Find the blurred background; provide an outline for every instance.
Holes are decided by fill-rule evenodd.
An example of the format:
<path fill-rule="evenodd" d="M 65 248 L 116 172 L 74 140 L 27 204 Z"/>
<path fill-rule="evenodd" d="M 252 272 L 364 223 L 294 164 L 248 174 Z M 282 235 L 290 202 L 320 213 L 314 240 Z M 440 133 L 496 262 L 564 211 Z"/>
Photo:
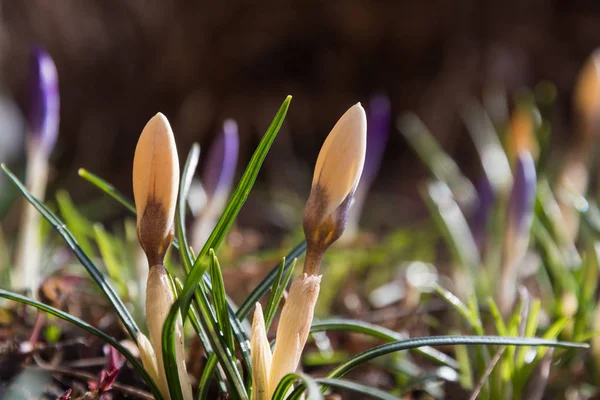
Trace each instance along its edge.
<path fill-rule="evenodd" d="M 107 179 L 123 192 L 131 196 L 131 165 L 136 141 L 147 120 L 160 110 L 173 124 L 182 162 L 193 141 L 208 149 L 226 117 L 238 121 L 241 143 L 239 174 L 286 95 L 294 97 L 283 128 L 260 176 L 259 187 L 276 187 L 306 196 L 319 147 L 334 123 L 349 106 L 381 93 L 389 96 L 394 117 L 404 110 L 414 110 L 466 171 L 474 175 L 479 165 L 458 113 L 465 102 L 474 98 L 484 101 L 489 90 L 505 90 L 508 106 L 519 89 L 547 81 L 556 86 L 556 107 L 553 117 L 553 139 L 567 142 L 572 130 L 571 93 L 577 72 L 593 49 L 600 44 L 600 3 L 594 1 L 506 0 L 341 1 L 233 1 L 211 2 L 187 1 L 151 2 L 140 0 L 62 1 L 0 1 L 0 159 L 22 175 L 24 166 L 24 114 L 27 106 L 27 77 L 32 44 L 45 47 L 56 63 L 60 84 L 61 109 L 59 138 L 53 153 L 48 199 L 57 188 L 67 188 L 77 204 L 102 196 L 76 175 L 81 166 Z M 428 174 L 392 123 L 391 135 L 374 191 L 386 194 L 382 213 L 372 216 L 373 224 L 395 225 L 426 211 L 417 194 L 416 182 Z M 253 195 L 239 220 L 252 225 L 263 218 L 261 198 Z M 18 220 L 6 205 L 1 213 L 9 227 Z"/>

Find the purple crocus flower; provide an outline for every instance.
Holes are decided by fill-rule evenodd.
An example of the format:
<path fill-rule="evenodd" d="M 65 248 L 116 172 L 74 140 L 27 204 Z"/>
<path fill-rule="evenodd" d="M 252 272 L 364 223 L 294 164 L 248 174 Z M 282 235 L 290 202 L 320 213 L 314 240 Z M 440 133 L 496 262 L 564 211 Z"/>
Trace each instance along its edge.
<path fill-rule="evenodd" d="M 391 108 L 389 99 L 384 95 L 378 95 L 371 98 L 366 114 L 367 122 L 367 141 L 365 161 L 363 171 L 358 185 L 354 195 L 354 201 L 349 211 L 347 219 L 347 224 L 345 232 L 341 239 L 342 242 L 353 240 L 356 236 L 364 202 L 373 181 L 377 176 L 386 146 L 388 140 L 391 120 Z"/>
<path fill-rule="evenodd" d="M 31 60 L 30 81 L 29 80 L 30 91 L 28 119 L 30 135 L 31 140 L 38 149 L 46 154 L 50 154 L 54 147 L 58 135 L 59 117 L 59 105 L 58 76 L 55 64 L 50 56 L 43 48 L 37 46 L 33 48 Z"/>
<path fill-rule="evenodd" d="M 482 250 L 485 243 L 486 231 L 487 226 L 496 198 L 494 191 L 486 175 L 482 175 L 475 185 L 477 196 L 477 204 L 472 217 L 471 224 L 471 231 L 479 249 Z"/>
<path fill-rule="evenodd" d="M 234 120 L 229 119 L 224 122 L 223 127 L 209 151 L 203 174 L 203 183 L 206 194 L 210 202 L 214 198 L 218 196 L 227 196 L 232 184 L 237 164 L 239 145 L 238 127 Z"/>
<path fill-rule="evenodd" d="M 368 188 L 378 173 L 389 136 L 391 117 L 391 108 L 389 99 L 384 95 L 377 95 L 370 100 L 367 112 L 367 149 L 364 168 L 359 186 L 364 186 Z"/>
<path fill-rule="evenodd" d="M 513 186 L 509 202 L 508 216 L 509 214 L 510 227 L 514 230 L 514 234 L 519 236 L 527 234 L 530 226 L 533 213 L 533 209 L 535 201 L 536 185 L 537 180 L 534 160 L 531 154 L 527 151 L 521 151 L 518 156 L 517 160 Z"/>
<path fill-rule="evenodd" d="M 515 296 L 515 292 L 518 282 L 520 264 L 526 254 L 529 243 L 529 233 L 533 219 L 533 214 L 536 195 L 536 176 L 535 163 L 531 154 L 526 150 L 521 150 L 517 157 L 512 189 L 508 206 L 508 224 L 504 244 L 504 258 L 502 272 L 500 280 L 499 299 L 498 303 L 502 314 L 507 315 L 513 307 Z"/>
<path fill-rule="evenodd" d="M 233 181 L 237 164 L 239 145 L 238 127 L 234 120 L 229 119 L 224 122 L 222 130 L 209 150 L 203 173 L 203 186 L 206 202 L 198 208 L 199 214 L 194 224 L 192 238 L 192 247 L 196 249 L 202 247 L 209 236 L 225 206 Z"/>

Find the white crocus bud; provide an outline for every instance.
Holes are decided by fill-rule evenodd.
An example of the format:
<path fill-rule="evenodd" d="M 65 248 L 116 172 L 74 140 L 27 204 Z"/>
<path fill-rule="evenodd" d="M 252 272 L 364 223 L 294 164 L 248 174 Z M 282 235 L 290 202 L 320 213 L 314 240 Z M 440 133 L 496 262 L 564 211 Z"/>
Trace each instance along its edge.
<path fill-rule="evenodd" d="M 575 207 L 574 199 L 580 196 L 586 196 L 590 175 L 589 169 L 597 139 L 600 135 L 600 49 L 596 49 L 591 55 L 579 74 L 575 87 L 573 101 L 575 118 L 577 129 L 577 135 L 573 137 L 557 175 L 557 185 L 555 189 L 565 224 L 564 230 L 568 239 L 572 242 L 577 240 L 579 229 L 579 211 Z"/>
<path fill-rule="evenodd" d="M 265 323 L 262 308 L 260 303 L 256 303 L 252 325 L 251 340 L 252 388 L 252 400 L 269 400 L 269 373 L 271 369 L 272 359 L 272 355 L 266 332 Z"/>
<path fill-rule="evenodd" d="M 138 332 L 136 339 L 138 344 L 138 347 L 143 366 L 149 374 L 152 379 L 159 384 L 159 388 L 163 394 L 163 389 L 160 385 L 161 381 L 159 380 L 157 362 L 153 347 L 146 336 L 142 333 Z"/>
<path fill-rule="evenodd" d="M 295 372 L 297 368 L 310 331 L 315 307 L 319 294 L 321 277 L 304 273 L 293 281 L 284 306 L 282 310 L 276 336 L 276 341 L 270 373 L 269 384 L 269 399 L 271 398 L 279 382 L 285 375 Z"/>
<path fill-rule="evenodd" d="M 600 49 L 596 49 L 591 55 L 582 69 L 578 77 L 574 92 L 574 107 L 578 120 L 580 135 L 587 136 L 596 136 L 600 133 L 597 129 L 600 121 Z"/>
<path fill-rule="evenodd" d="M 323 255 L 329 246 L 340 237 L 345 228 L 348 211 L 363 169 L 366 150 L 367 127 L 365 111 L 358 102 L 340 118 L 325 141 L 317 159 L 311 191 L 303 216 L 303 226 L 307 243 L 307 252 L 305 260 L 304 273 L 293 281 L 280 317 L 269 377 L 269 399 L 271 398 L 278 384 L 285 375 L 295 372 L 300 362 L 301 356 L 308 337 L 320 288 L 321 276 L 317 274 Z"/>
<path fill-rule="evenodd" d="M 150 336 L 150 340 L 154 349 L 158 368 L 159 381 L 165 386 L 160 388 L 164 396 L 169 399 L 167 381 L 164 367 L 162 351 L 162 331 L 165 320 L 175 300 L 169 279 L 163 265 L 156 265 L 150 268 L 147 284 L 146 318 Z M 192 392 L 185 362 L 185 353 L 183 339 L 183 327 L 181 316 L 178 316 L 174 329 L 175 333 L 177 368 L 179 375 L 180 385 L 185 399 L 192 399 Z"/>
<path fill-rule="evenodd" d="M 175 141 L 169 122 L 163 114 L 157 113 L 146 125 L 138 141 L 134 157 L 133 174 L 133 189 L 137 215 L 137 227 L 139 240 L 148 258 L 150 266 L 163 263 L 164 256 L 172 241 L 173 235 L 173 226 L 179 182 L 179 165 Z"/>
<path fill-rule="evenodd" d="M 319 154 L 316 164 L 310 195 L 304 211 L 303 226 L 307 243 L 307 252 L 305 266 L 305 272 L 312 275 L 317 273 L 323 254 L 332 243 L 340 237 L 346 227 L 346 219 L 352 200 L 353 195 L 361 176 L 365 159 L 367 133 L 366 114 L 359 102 L 346 112 L 338 121 L 326 139 Z"/>
<path fill-rule="evenodd" d="M 175 300 L 168 275 L 163 265 L 165 254 L 173 239 L 173 225 L 179 182 L 179 165 L 174 136 L 168 121 L 164 115 L 158 113 L 147 124 L 142 132 L 135 151 L 133 170 L 133 186 L 137 217 L 137 230 L 139 240 L 149 262 L 150 270 L 148 276 L 146 294 L 146 316 L 150 339 L 156 361 L 158 377 L 158 385 L 164 397 L 170 399 L 162 355 L 162 331 L 165 320 Z M 186 370 L 182 323 L 180 315 L 175 326 L 177 365 L 181 389 L 185 400 L 192 399 L 192 390 Z"/>

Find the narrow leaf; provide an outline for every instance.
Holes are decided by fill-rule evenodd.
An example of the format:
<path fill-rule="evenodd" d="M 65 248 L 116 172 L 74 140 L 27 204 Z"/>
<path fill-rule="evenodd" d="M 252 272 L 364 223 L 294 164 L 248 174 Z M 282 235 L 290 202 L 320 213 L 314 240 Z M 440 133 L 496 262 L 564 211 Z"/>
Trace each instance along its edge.
<path fill-rule="evenodd" d="M 129 350 L 120 344 L 117 340 L 96 328 L 81 320 L 74 316 L 52 307 L 21 295 L 0 289 L 0 297 L 15 301 L 32 306 L 42 311 L 55 316 L 79 327 L 96 336 L 113 347 L 127 359 L 140 374 L 142 378 L 146 383 L 152 392 L 156 399 L 162 399 L 162 396 L 156 384 L 137 358 L 131 354 Z"/>
<path fill-rule="evenodd" d="M 123 323 L 132 340 L 137 343 L 137 333 L 139 329 L 133 318 L 121 300 L 106 280 L 103 274 L 97 268 L 86 254 L 81 248 L 73 236 L 60 219 L 41 202 L 29 193 L 25 187 L 3 163 L 2 168 L 7 175 L 25 197 L 42 215 L 55 229 L 67 244 L 98 286 L 101 289 L 115 309 L 119 318 Z"/>
<path fill-rule="evenodd" d="M 294 259 L 290 268 L 285 271 L 286 260 L 284 256 L 281 262 L 275 282 L 271 289 L 271 293 L 267 302 L 265 310 L 265 322 L 266 330 L 268 331 L 282 298 L 284 290 L 287 287 L 293 273 L 297 259 Z"/>

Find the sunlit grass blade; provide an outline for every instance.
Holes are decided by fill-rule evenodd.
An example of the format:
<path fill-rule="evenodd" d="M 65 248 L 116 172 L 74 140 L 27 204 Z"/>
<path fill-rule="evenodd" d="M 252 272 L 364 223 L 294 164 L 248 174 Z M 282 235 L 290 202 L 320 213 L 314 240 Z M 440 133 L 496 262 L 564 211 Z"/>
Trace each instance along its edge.
<path fill-rule="evenodd" d="M 564 261 L 569 268 L 577 268 L 581 263 L 581 258 L 574 244 L 565 231 L 566 222 L 548 180 L 541 178 L 538 183 L 536 191 L 536 214 L 539 220 L 548 231 L 552 240 L 556 243 L 561 255 L 564 259 Z"/>
<path fill-rule="evenodd" d="M 127 359 L 140 374 L 145 383 L 146 383 L 156 399 L 162 399 L 162 396 L 156 384 L 136 357 L 132 355 L 130 351 L 122 345 L 117 340 L 82 320 L 74 316 L 52 307 L 21 295 L 0 289 L 0 297 L 15 301 L 32 306 L 42 311 L 64 320 L 83 329 L 93 335 L 99 338 L 113 347 Z"/>
<path fill-rule="evenodd" d="M 481 322 L 461 300 L 453 294 L 445 289 L 438 285 L 434 285 L 434 289 L 436 293 L 442 297 L 454 310 L 466 320 L 475 333 L 479 335 L 483 335 L 484 331 Z"/>
<path fill-rule="evenodd" d="M 263 162 L 283 122 L 291 101 L 291 96 L 287 96 L 266 132 L 253 155 L 237 187 L 214 229 L 197 257 L 192 269 L 184 284 L 184 289 L 182 295 L 184 302 L 184 308 L 188 307 L 194 291 L 203 274 L 208 266 L 204 259 L 210 248 L 217 250 L 248 196 L 258 175 Z"/>
<path fill-rule="evenodd" d="M 571 293 L 573 294 L 577 292 L 577 283 L 572 273 L 564 266 L 568 265 L 556 243 L 553 240 L 550 234 L 539 220 L 534 219 L 532 228 L 535 239 L 539 246 L 540 252 L 545 265 L 551 277 L 555 295 L 558 297 L 566 293 Z"/>
<path fill-rule="evenodd" d="M 169 313 L 163 324 L 162 345 L 164 369 L 168 384 L 169 392 L 171 400 L 183 400 L 183 396 L 182 389 L 180 385 L 179 372 L 177 366 L 176 354 L 175 323 L 179 315 L 180 309 L 181 298 L 178 298 L 174 303 L 170 310 L 175 312 Z M 167 325 L 171 327 L 167 332 Z"/>
<path fill-rule="evenodd" d="M 201 325 L 208 338 L 212 348 L 227 378 L 230 390 L 229 394 L 232 398 L 246 400 L 249 398 L 239 370 L 232 355 L 229 350 L 225 339 L 218 329 L 218 323 L 210 308 L 208 300 L 201 291 L 195 298 L 194 304 L 198 308 Z M 166 363 L 168 358 L 171 363 L 175 362 L 174 356 L 175 344 L 173 336 L 169 334 L 169 327 L 174 325 L 177 313 L 182 307 L 182 298 L 180 297 L 173 305 L 170 312 L 165 321 L 163 329 L 163 352 Z M 169 382 L 173 382 L 177 387 L 178 377 L 177 372 L 174 368 L 173 371 L 166 371 Z"/>
<path fill-rule="evenodd" d="M 474 381 L 472 364 L 469 355 L 468 347 L 464 345 L 457 345 L 455 351 L 457 360 L 460 366 L 459 371 L 459 381 L 462 387 L 468 390 L 472 389 L 474 385 Z"/>
<path fill-rule="evenodd" d="M 199 307 L 198 326 L 199 335 L 209 356 L 209 360 L 218 356 L 218 352 L 223 351 L 219 358 L 225 371 L 234 378 L 239 378 L 240 374 L 235 363 L 235 351 L 233 337 L 222 279 L 217 278 L 221 285 L 215 288 L 219 293 L 213 292 L 216 311 L 211 308 L 206 295 L 206 291 L 202 286 L 204 282 L 199 282 L 200 287 L 196 295 L 195 304 Z M 192 180 L 199 158 L 200 150 L 198 145 L 194 144 L 189 153 L 181 177 L 175 226 L 177 239 L 179 244 L 178 248 L 180 257 L 187 273 L 191 270 L 193 262 L 192 253 L 188 245 L 185 226 L 185 214 L 188 194 Z M 175 343 L 174 332 L 172 328 L 167 328 L 169 323 L 174 323 L 175 319 L 168 319 L 177 315 L 178 300 L 173 307 L 163 327 L 163 352 L 171 396 L 179 396 L 180 392 L 178 375 L 175 368 L 167 372 L 167 363 L 175 363 L 175 354 L 171 352 L 175 349 Z M 241 380 L 232 383 L 235 387 L 233 394 L 244 394 L 243 385 L 240 389 Z M 182 287 L 178 289 L 180 299 L 184 289 Z M 223 330 L 225 325 L 229 326 L 229 330 Z M 220 269 L 217 263 L 218 272 L 220 276 Z M 192 309 L 188 308 L 188 316 Z M 209 253 L 214 257 L 214 252 Z M 212 291 L 212 286 L 207 289 Z M 215 259 L 211 256 L 211 262 Z"/>
<path fill-rule="evenodd" d="M 290 268 L 285 272 L 286 259 L 284 257 L 281 262 L 278 271 L 275 281 L 271 289 L 271 292 L 266 305 L 265 312 L 265 324 L 267 333 L 272 322 L 282 298 L 283 293 L 289 282 L 294 270 L 297 259 L 294 259 Z"/>
<path fill-rule="evenodd" d="M 231 301 L 226 296 L 226 305 L 230 324 L 236 341 L 237 341 L 242 358 L 247 372 L 246 377 L 247 386 L 251 384 L 251 371 L 250 348 L 250 343 L 247 330 L 242 326 L 242 321 L 239 320 L 234 311 Z M 212 292 L 212 284 L 208 275 L 203 274 L 204 287 L 207 291 Z M 199 290 L 203 290 L 199 284 Z"/>
<path fill-rule="evenodd" d="M 41 202 L 29 193 L 25 187 L 12 173 L 3 163 L 2 168 L 7 175 L 25 197 L 42 215 L 54 228 L 65 241 L 69 247 L 108 299 L 115 309 L 119 318 L 123 323 L 132 340 L 137 343 L 137 333 L 139 329 L 133 318 L 121 300 L 106 280 L 103 274 L 97 268 L 82 249 L 61 220 Z"/>
<path fill-rule="evenodd" d="M 188 308 L 195 292 L 202 279 L 208 265 L 205 258 L 210 248 L 217 250 L 248 196 L 259 172 L 261 166 L 282 124 L 290 104 L 291 96 L 288 96 L 284 101 L 252 157 L 237 187 L 217 224 L 199 254 L 185 282 L 182 294 L 182 304 L 184 310 Z M 219 340 L 223 337 L 212 335 L 207 329 L 207 332 L 211 338 L 211 343 L 228 377 L 237 382 L 240 376 L 239 372 L 234 364 L 229 364 L 232 362 L 231 354 L 228 358 L 223 345 Z M 167 320 L 163 332 L 163 340 L 174 322 L 176 310 L 172 308 L 172 313 Z M 197 305 L 204 309 L 201 298 L 197 295 Z M 238 389 L 244 385 L 238 381 Z M 209 310 L 200 310 L 204 315 Z"/>
<path fill-rule="evenodd" d="M 467 105 L 463 107 L 461 114 L 466 127 L 472 138 L 482 164 L 483 169 L 490 183 L 495 190 L 502 193 L 509 189 L 512 182 L 512 173 L 508 159 L 500 142 L 497 133 L 493 124 L 483 107 L 477 101 L 473 100 Z"/>
<path fill-rule="evenodd" d="M 541 346 L 563 348 L 589 348 L 588 344 L 573 343 L 534 338 L 505 337 L 495 336 L 430 336 L 432 337 L 413 338 L 382 345 L 363 352 L 351 358 L 331 371 L 326 378 L 340 378 L 353 369 L 378 357 L 400 351 L 413 349 L 424 346 L 445 346 L 466 345 L 470 346 L 483 345 L 529 346 Z"/>
<path fill-rule="evenodd" d="M 95 237 L 101 257 L 104 262 L 109 277 L 118 284 L 123 294 L 126 292 L 126 285 L 122 278 L 122 274 L 121 269 L 123 265 L 119 260 L 117 255 L 122 249 L 118 248 L 114 242 L 114 239 L 109 235 L 101 224 L 95 224 L 94 229 Z"/>
<path fill-rule="evenodd" d="M 56 197 L 58 208 L 63 219 L 72 234 L 77 241 L 79 245 L 86 254 L 93 254 L 92 247 L 89 239 L 93 236 L 92 224 L 83 217 L 77 210 L 67 192 L 62 190 L 57 192 Z"/>
<path fill-rule="evenodd" d="M 347 380 L 322 378 L 324 379 L 315 379 L 316 383 L 350 391 L 361 395 L 367 398 L 372 398 L 382 400 L 397 400 L 400 398 L 391 394 L 370 386 L 365 385 L 355 382 Z"/>
<path fill-rule="evenodd" d="M 224 337 L 232 355 L 235 355 L 235 350 L 233 333 L 229 317 L 223 278 L 218 260 L 212 248 L 209 253 L 210 261 L 210 272 L 212 284 L 212 289 L 211 291 L 216 315 L 219 327 Z"/>
<path fill-rule="evenodd" d="M 583 221 L 585 226 L 586 226 L 596 239 L 600 238 L 600 210 L 596 202 L 586 199 L 587 203 L 587 207 L 583 207 L 579 209 Z"/>
<path fill-rule="evenodd" d="M 302 384 L 302 388 L 306 390 L 307 394 L 307 400 L 316 400 L 323 399 L 319 386 L 313 378 L 303 373 L 292 373 L 283 377 L 279 383 L 272 397 L 272 400 L 282 400 L 286 398 L 286 394 L 293 388 L 293 384 L 298 381 Z"/>
<path fill-rule="evenodd" d="M 419 157 L 437 179 L 447 184 L 455 197 L 459 200 L 459 203 L 470 205 L 476 200 L 476 192 L 471 182 L 463 175 L 455 161 L 444 151 L 434 137 L 420 119 L 415 114 L 407 113 L 398 118 L 397 126 L 408 142 Z"/>
<path fill-rule="evenodd" d="M 194 143 L 188 155 L 181 177 L 179 192 L 177 211 L 176 215 L 177 219 L 176 230 L 177 228 L 177 238 L 180 245 L 179 251 L 186 274 L 190 272 L 193 263 L 192 259 L 192 255 L 188 245 L 185 222 L 185 213 L 188 196 L 194 174 L 199 160 L 200 152 L 200 148 L 198 144 Z"/>
<path fill-rule="evenodd" d="M 130 211 L 135 214 L 136 210 L 134 205 L 112 185 L 103 179 L 81 167 L 78 171 L 79 176 L 86 180 L 107 194 L 127 208 Z"/>
<path fill-rule="evenodd" d="M 328 319 L 314 322 L 311 327 L 311 332 L 336 331 L 353 332 L 360 333 L 389 342 L 393 342 L 406 339 L 404 335 L 387 328 L 365 322 L 345 319 Z M 456 360 L 434 348 L 424 346 L 416 349 L 416 351 L 441 364 L 456 369 L 460 367 Z"/>
<path fill-rule="evenodd" d="M 539 299 L 533 299 L 530 305 L 525 326 L 524 337 L 534 337 L 537 331 L 539 314 L 541 307 L 541 303 Z M 525 363 L 525 356 L 528 349 L 525 347 L 521 347 L 516 351 L 515 362 L 515 369 L 518 370 L 522 368 Z"/>
<path fill-rule="evenodd" d="M 488 298 L 487 303 L 494 321 L 496 332 L 501 336 L 507 336 L 508 334 L 506 325 L 496 304 L 492 298 Z"/>
<path fill-rule="evenodd" d="M 545 355 L 548 349 L 540 346 L 536 351 L 536 356 L 534 360 L 527 364 L 523 364 L 520 370 L 514 374 L 513 381 L 513 387 L 515 391 L 520 392 L 525 386 L 528 380 L 535 368 Z M 570 321 L 566 318 L 560 318 L 551 325 L 542 336 L 543 339 L 550 340 L 555 340 L 565 328 Z"/>
<path fill-rule="evenodd" d="M 260 283 L 256 287 L 238 309 L 236 313 L 237 317 L 241 320 L 247 317 L 257 301 L 271 288 L 276 278 L 280 266 L 279 262 Z M 289 254 L 285 256 L 284 274 L 288 272 L 294 265 L 294 260 L 302 256 L 306 250 L 306 243 L 304 240 L 292 250 Z"/>
<path fill-rule="evenodd" d="M 202 327 L 198 316 L 194 308 L 190 308 L 188 315 L 188 317 L 199 339 L 202 344 L 207 355 L 209 356 L 213 354 L 213 351 L 211 347 L 205 332 Z M 183 287 L 181 282 L 177 277 L 174 280 L 178 298 Z"/>
<path fill-rule="evenodd" d="M 573 336 L 574 340 L 580 340 L 585 334 L 590 322 L 593 318 L 596 307 L 596 294 L 598 286 L 598 276 L 600 272 L 600 244 L 596 241 L 590 241 L 586 246 L 586 255 L 577 281 L 580 288 L 577 311 L 574 318 Z"/>
<path fill-rule="evenodd" d="M 466 269 L 472 279 L 476 276 L 476 272 L 480 262 L 480 258 L 479 251 L 476 244 L 467 221 L 455 200 L 450 190 L 446 184 L 440 181 L 436 181 L 428 183 L 421 188 L 421 193 L 433 217 L 455 257 L 456 262 L 461 266 Z"/>

